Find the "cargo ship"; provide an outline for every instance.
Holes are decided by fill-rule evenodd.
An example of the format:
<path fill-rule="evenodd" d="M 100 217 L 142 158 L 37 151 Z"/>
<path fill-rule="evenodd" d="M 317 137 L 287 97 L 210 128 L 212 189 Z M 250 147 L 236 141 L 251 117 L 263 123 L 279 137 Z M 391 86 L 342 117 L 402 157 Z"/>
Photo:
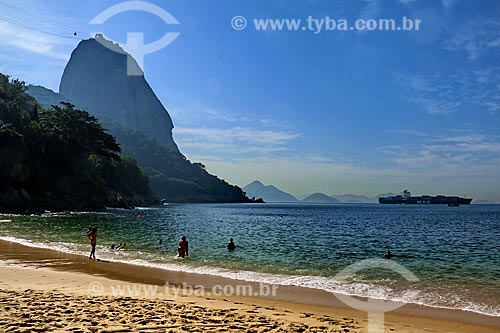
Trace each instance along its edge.
<path fill-rule="evenodd" d="M 439 204 L 451 206 L 467 205 L 471 203 L 472 198 L 463 198 L 455 196 L 446 196 L 442 195 L 432 196 L 425 195 L 419 196 L 411 196 L 411 194 L 408 190 L 404 190 L 403 194 L 394 196 L 383 197 L 379 197 L 379 203 L 382 204 Z"/>

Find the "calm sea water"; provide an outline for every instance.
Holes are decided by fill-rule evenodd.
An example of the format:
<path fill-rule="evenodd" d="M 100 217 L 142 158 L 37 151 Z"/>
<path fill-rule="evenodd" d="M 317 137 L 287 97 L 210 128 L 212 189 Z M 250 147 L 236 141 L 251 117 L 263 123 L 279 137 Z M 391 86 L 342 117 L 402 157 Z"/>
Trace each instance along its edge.
<path fill-rule="evenodd" d="M 65 252 L 89 254 L 89 242 L 85 235 L 89 226 L 98 226 L 98 242 L 97 255 L 101 258 L 184 271 L 211 274 L 253 281 L 312 287 L 342 293 L 403 301 L 434 306 L 456 308 L 500 317 L 500 205 L 476 205 L 456 207 L 438 206 L 389 206 L 373 204 L 331 205 L 274 204 L 252 205 L 217 205 L 185 204 L 143 209 L 133 211 L 117 210 L 95 213 L 47 214 L 42 216 L 0 216 L 0 238 L 30 245 L 55 248 Z M 382 258 L 388 248 L 395 254 L 393 261 L 404 266 L 419 278 L 420 282 L 409 282 L 396 273 L 380 269 L 368 269 L 352 274 L 344 281 L 333 278 L 339 271 L 363 259 Z M 186 260 L 179 260 L 175 257 L 177 240 L 185 234 L 190 242 L 190 257 Z M 238 249 L 229 253 L 225 247 L 230 236 L 234 238 Z M 126 242 L 126 248 L 117 252 L 109 249 L 111 245 Z M 142 218 L 136 218 L 139 211 Z"/>

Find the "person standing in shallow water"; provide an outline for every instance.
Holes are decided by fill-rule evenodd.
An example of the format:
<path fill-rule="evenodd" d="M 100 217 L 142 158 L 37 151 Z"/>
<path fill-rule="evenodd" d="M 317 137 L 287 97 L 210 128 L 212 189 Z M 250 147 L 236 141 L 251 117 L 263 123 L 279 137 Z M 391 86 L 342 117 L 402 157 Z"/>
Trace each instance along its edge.
<path fill-rule="evenodd" d="M 89 259 L 96 259 L 95 255 L 95 251 L 97 240 L 97 229 L 96 227 L 92 227 L 87 233 L 87 236 L 90 240 L 92 249 L 90 254 Z"/>
<path fill-rule="evenodd" d="M 233 238 L 230 238 L 230 239 L 227 245 L 227 249 L 230 251 L 234 251 L 236 247 L 235 242 L 234 244 Z"/>
<path fill-rule="evenodd" d="M 386 259 L 390 259 L 394 256 L 393 255 L 389 249 L 384 255 L 384 256 Z"/>
<path fill-rule="evenodd" d="M 178 253 L 179 257 L 183 258 L 188 255 L 188 242 L 186 238 L 186 236 L 182 236 L 182 237 L 178 244 Z"/>

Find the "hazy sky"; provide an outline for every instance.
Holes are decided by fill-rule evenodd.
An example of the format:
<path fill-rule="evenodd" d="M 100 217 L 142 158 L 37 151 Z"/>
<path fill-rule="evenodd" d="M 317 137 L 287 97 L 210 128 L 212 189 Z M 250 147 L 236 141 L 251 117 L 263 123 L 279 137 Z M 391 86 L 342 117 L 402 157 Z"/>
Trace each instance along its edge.
<path fill-rule="evenodd" d="M 349 193 L 370 195 L 407 188 L 416 194 L 465 194 L 476 199 L 500 200 L 500 1 L 487 0 L 477 1 L 369 0 L 248 1 L 236 0 L 214 1 L 151 1 L 171 14 L 180 24 L 172 26 L 151 13 L 135 11 L 122 13 L 111 18 L 103 25 L 90 25 L 89 21 L 109 7 L 122 1 L 26 1 L 0 0 L 0 72 L 56 90 L 66 62 L 81 38 L 89 38 L 91 32 L 102 32 L 117 42 L 126 43 L 128 32 L 144 32 L 146 43 L 154 42 L 168 32 L 180 32 L 179 36 L 168 46 L 143 58 L 146 78 L 171 115 L 175 124 L 174 137 L 181 150 L 189 159 L 207 164 L 208 170 L 241 187 L 256 178 L 295 194 L 320 191 L 329 194 Z M 357 18 L 392 19 L 399 23 L 403 16 L 422 20 L 419 31 L 297 31 L 257 31 L 252 20 L 261 18 L 301 19 L 304 24 L 309 16 L 318 19 L 328 17 L 353 23 Z M 232 28 L 231 19 L 236 16 L 246 17 L 248 25 L 241 32 Z M 79 35 L 72 39 L 75 29 Z"/>

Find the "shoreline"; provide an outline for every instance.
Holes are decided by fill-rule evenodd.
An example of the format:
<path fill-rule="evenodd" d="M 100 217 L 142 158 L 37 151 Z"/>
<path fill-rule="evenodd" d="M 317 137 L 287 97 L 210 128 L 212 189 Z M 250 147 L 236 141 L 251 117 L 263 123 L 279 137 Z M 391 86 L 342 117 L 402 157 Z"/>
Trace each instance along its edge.
<path fill-rule="evenodd" d="M 463 309 L 429 305 L 402 301 L 377 298 L 366 296 L 345 294 L 302 285 L 284 285 L 271 282 L 259 281 L 261 279 L 248 279 L 201 271 L 195 269 L 184 270 L 177 267 L 163 267 L 146 262 L 126 262 L 122 259 L 105 258 L 97 260 L 107 265 L 102 267 L 102 274 L 125 281 L 133 282 L 137 281 L 162 286 L 166 280 L 171 284 L 179 286 L 183 283 L 194 287 L 201 283 L 207 290 L 213 286 L 222 284 L 234 286 L 239 285 L 251 285 L 255 289 L 261 284 L 278 286 L 281 290 L 285 289 L 287 293 L 279 293 L 275 299 L 291 302 L 297 302 L 311 305 L 332 306 L 338 308 L 351 308 L 339 300 L 338 296 L 349 296 L 362 301 L 370 300 L 384 302 L 394 305 L 399 309 L 390 312 L 397 313 L 424 316 L 430 316 L 437 319 L 445 319 L 456 320 L 470 323 L 483 322 L 481 318 L 492 319 L 496 318 L 500 320 L 499 316 Z M 87 263 L 87 256 L 81 253 L 69 252 L 59 249 L 51 249 L 41 244 L 33 243 L 23 243 L 21 239 L 10 240 L 0 238 L 0 242 L 18 245 L 30 249 L 39 249 L 31 252 L 38 255 L 39 250 L 54 254 L 60 254 L 66 256 L 75 256 L 70 259 L 71 265 Z M 144 275 L 162 276 L 163 272 L 172 280 L 154 279 Z M 84 267 L 79 267 L 78 272 L 89 273 Z M 124 270 L 131 274 L 124 275 Z M 249 271 L 245 273 L 253 273 Z"/>
<path fill-rule="evenodd" d="M 71 286 L 59 285 L 57 281 L 52 285 L 52 290 L 58 290 L 62 289 L 85 294 L 89 293 L 89 283 L 95 279 L 105 279 L 109 290 L 112 284 L 133 284 L 159 286 L 165 286 L 165 282 L 169 283 L 170 288 L 177 288 L 177 293 L 184 283 L 190 286 L 197 286 L 201 285 L 209 289 L 217 285 L 231 286 L 248 285 L 258 289 L 259 283 L 231 279 L 217 276 L 171 271 L 161 269 L 114 262 L 90 260 L 84 256 L 66 253 L 48 249 L 31 247 L 11 242 L 0 240 L 0 258 L 3 268 L 18 269 L 25 269 L 31 273 L 48 272 L 66 274 L 80 278 L 85 277 L 86 286 Z M 210 295 L 210 298 L 223 302 L 228 299 L 238 303 L 249 302 L 267 305 L 272 304 L 274 308 L 290 309 L 322 315 L 333 314 L 354 317 L 358 323 L 366 321 L 366 313 L 351 309 L 341 302 L 332 294 L 322 290 L 291 286 L 278 286 L 276 296 L 250 296 Z M 412 327 L 416 325 L 423 329 L 429 326 L 446 328 L 445 332 L 500 332 L 500 319 L 496 317 L 458 310 L 435 308 L 412 304 L 405 304 L 400 308 L 385 315 L 386 323 L 412 323 Z M 206 304 L 206 297 L 192 296 L 196 304 Z M 8 290 L 15 289 L 16 284 L 12 285 L 7 284 Z M 5 281 L 0 281 L 0 288 L 4 289 Z M 28 283 L 29 289 L 34 289 L 34 285 Z M 167 296 L 171 296 L 176 290 L 172 290 Z M 140 298 L 149 298 L 144 295 L 139 295 Z M 110 289 L 106 295 L 111 296 Z M 304 320 L 298 317 L 299 322 Z"/>

